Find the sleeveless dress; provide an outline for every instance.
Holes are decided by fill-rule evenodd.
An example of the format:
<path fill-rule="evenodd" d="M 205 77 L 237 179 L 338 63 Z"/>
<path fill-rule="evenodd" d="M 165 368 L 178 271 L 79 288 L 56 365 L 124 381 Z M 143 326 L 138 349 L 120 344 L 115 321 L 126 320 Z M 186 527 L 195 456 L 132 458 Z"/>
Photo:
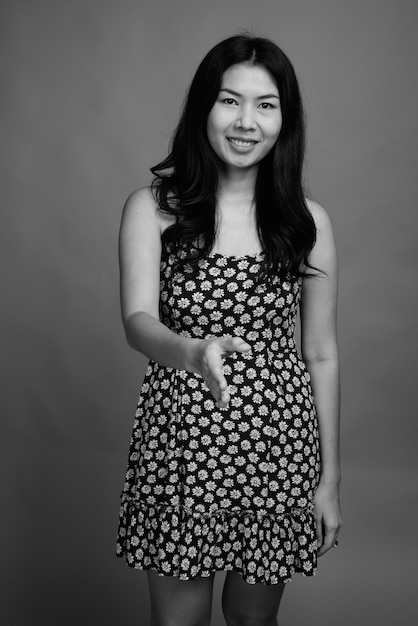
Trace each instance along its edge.
<path fill-rule="evenodd" d="M 238 257 L 211 253 L 198 263 L 197 270 L 186 263 L 178 265 L 185 253 L 167 248 L 161 262 L 160 318 L 166 326 L 184 337 L 206 338 L 227 335 L 244 337 L 252 351 L 224 358 L 224 371 L 231 393 L 230 406 L 219 410 L 200 375 L 149 362 L 139 399 L 134 425 L 125 484 L 121 498 L 117 556 L 124 556 L 130 566 L 185 580 L 210 576 L 214 571 L 231 570 L 240 573 L 246 582 L 272 584 L 289 581 L 295 571 L 308 576 L 316 573 L 317 547 L 312 501 L 319 479 L 320 464 L 317 421 L 309 374 L 295 347 L 294 328 L 301 292 L 301 279 L 275 277 L 269 281 L 257 280 L 263 253 Z"/>

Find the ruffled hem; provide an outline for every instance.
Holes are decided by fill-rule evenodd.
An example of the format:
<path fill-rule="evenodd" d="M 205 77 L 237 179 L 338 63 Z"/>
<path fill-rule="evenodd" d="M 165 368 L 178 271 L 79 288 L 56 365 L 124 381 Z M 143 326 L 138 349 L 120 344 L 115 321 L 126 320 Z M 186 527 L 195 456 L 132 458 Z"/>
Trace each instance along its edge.
<path fill-rule="evenodd" d="M 240 574 L 248 584 L 261 583 L 271 585 L 290 581 L 294 572 L 308 576 L 315 575 L 317 570 L 317 545 L 312 505 L 304 509 L 294 509 L 284 515 L 276 515 L 260 511 L 236 510 L 220 510 L 205 514 L 193 512 L 181 506 L 175 506 L 165 503 L 153 505 L 124 496 L 121 503 L 119 531 L 117 545 L 117 555 L 125 558 L 128 565 L 134 568 L 144 570 L 152 569 L 163 575 L 189 580 L 199 577 L 210 577 L 214 572 L 231 570 Z"/>

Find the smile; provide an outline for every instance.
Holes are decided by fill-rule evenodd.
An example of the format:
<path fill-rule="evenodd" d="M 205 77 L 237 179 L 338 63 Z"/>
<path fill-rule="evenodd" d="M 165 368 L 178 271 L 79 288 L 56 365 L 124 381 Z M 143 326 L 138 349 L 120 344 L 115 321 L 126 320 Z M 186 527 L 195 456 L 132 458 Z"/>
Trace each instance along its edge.
<path fill-rule="evenodd" d="M 235 138 L 228 137 L 228 141 L 234 145 L 241 147 L 250 147 L 259 142 L 255 140 L 246 140 Z"/>

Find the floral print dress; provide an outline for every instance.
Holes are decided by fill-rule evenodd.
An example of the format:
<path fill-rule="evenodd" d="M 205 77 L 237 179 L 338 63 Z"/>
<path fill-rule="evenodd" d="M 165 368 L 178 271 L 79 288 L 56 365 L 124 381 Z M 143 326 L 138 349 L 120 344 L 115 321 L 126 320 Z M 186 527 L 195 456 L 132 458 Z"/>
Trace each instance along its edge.
<path fill-rule="evenodd" d="M 122 493 L 117 551 L 134 568 L 155 570 L 160 574 L 185 580 L 210 576 L 214 571 L 231 570 L 240 573 L 246 582 L 272 584 L 289 581 L 294 571 L 312 576 L 316 571 L 317 549 L 313 511 L 313 498 L 318 481 L 320 467 L 317 419 L 308 372 L 295 347 L 294 328 L 301 292 L 301 279 L 275 277 L 267 282 L 258 280 L 262 254 L 235 257 L 211 253 L 198 263 L 197 270 L 187 263 L 179 264 L 184 253 L 167 248 L 161 263 L 161 321 L 180 336 L 200 338 L 228 335 L 241 336 L 251 345 L 251 352 L 233 355 L 224 360 L 224 370 L 231 392 L 229 408 L 218 409 L 203 379 L 197 374 L 162 366 L 150 360 L 141 390 L 134 425 L 124 489 Z"/>

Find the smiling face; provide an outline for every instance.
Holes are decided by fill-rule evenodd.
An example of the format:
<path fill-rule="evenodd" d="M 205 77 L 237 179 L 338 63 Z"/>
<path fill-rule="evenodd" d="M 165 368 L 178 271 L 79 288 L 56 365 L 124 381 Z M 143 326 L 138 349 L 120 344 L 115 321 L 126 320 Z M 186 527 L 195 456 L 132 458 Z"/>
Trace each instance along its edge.
<path fill-rule="evenodd" d="M 278 138 L 282 123 L 282 119 L 278 87 L 269 72 L 261 65 L 240 64 L 231 67 L 223 74 L 221 86 L 217 99 L 209 114 L 207 122 L 207 134 L 210 145 L 224 165 L 227 172 L 238 169 L 256 169 L 259 163 L 273 148 Z"/>

